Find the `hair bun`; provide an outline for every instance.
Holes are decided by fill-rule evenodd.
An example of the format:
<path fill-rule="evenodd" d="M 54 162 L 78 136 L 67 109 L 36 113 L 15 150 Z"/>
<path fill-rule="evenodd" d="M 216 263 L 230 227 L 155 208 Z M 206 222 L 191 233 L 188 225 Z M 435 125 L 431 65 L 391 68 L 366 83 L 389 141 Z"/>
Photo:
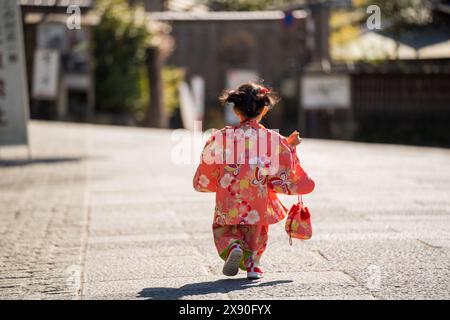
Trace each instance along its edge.
<path fill-rule="evenodd" d="M 254 118 L 261 114 L 265 106 L 270 106 L 275 104 L 278 100 L 277 96 L 267 88 L 255 83 L 246 83 L 234 90 L 224 91 L 222 95 L 218 99 L 223 103 L 233 103 L 235 109 L 247 118 Z"/>
<path fill-rule="evenodd" d="M 241 103 L 242 101 L 242 97 L 240 93 L 234 90 L 230 91 L 227 98 L 226 97 L 226 102 L 235 104 L 236 105 Z"/>

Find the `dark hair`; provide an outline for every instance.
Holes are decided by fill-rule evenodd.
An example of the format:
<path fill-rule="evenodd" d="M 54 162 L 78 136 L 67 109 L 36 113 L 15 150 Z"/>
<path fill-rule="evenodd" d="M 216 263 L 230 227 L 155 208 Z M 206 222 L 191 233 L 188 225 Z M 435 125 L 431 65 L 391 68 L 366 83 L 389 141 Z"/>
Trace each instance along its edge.
<path fill-rule="evenodd" d="M 230 103 L 234 104 L 234 108 L 244 116 L 249 119 L 254 118 L 261 114 L 265 106 L 272 108 L 279 100 L 278 95 L 270 89 L 258 84 L 251 82 L 240 85 L 236 90 L 225 90 L 218 99 L 223 104 Z"/>

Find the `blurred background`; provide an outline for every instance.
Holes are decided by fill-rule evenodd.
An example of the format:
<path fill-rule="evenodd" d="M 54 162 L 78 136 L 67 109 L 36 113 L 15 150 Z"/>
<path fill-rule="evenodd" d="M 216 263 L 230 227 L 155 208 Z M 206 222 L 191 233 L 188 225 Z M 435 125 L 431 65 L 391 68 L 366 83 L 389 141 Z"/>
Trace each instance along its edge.
<path fill-rule="evenodd" d="M 292 299 L 450 299 L 450 293 L 450 89 L 450 0 L 96 0 L 0 0 L 0 299 Z M 202 130 L 237 123 L 230 106 L 220 107 L 217 98 L 221 91 L 248 81 L 260 81 L 280 93 L 282 100 L 262 122 L 286 135 L 296 129 L 306 138 L 300 149 L 302 163 L 317 185 L 316 190 L 305 198 L 314 215 L 314 239 L 290 248 L 283 224 L 271 229 L 270 250 L 265 261 L 269 277 L 262 284 L 223 280 L 211 235 L 211 215 L 214 211 L 214 194 L 193 194 L 192 181 L 202 147 L 200 134 L 190 134 L 195 120 L 202 120 Z M 298 198 L 286 195 L 280 197 L 288 208 Z"/>
<path fill-rule="evenodd" d="M 203 129 L 218 128 L 236 121 L 229 109 L 218 105 L 217 97 L 222 90 L 250 80 L 261 81 L 281 94 L 282 101 L 263 122 L 287 135 L 296 128 L 306 137 L 450 147 L 450 0 L 339 0 L 333 1 L 303 0 L 17 0 L 21 7 L 30 118 L 37 119 L 166 128 L 192 128 L 192 120 L 204 120 Z M 67 25 L 69 4 L 80 7 L 80 28 L 70 29 Z"/>

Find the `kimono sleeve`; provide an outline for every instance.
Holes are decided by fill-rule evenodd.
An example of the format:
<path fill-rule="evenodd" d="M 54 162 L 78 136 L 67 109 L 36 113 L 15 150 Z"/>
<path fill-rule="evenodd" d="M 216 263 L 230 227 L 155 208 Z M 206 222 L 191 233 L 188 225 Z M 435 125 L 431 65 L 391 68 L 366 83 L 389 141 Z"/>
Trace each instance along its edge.
<path fill-rule="evenodd" d="M 215 162 L 209 163 L 205 160 L 210 153 L 213 152 L 214 146 L 214 140 L 213 135 L 206 143 L 201 155 L 200 163 L 197 169 L 193 179 L 193 186 L 196 191 L 201 192 L 217 192 L 217 183 L 219 172 L 219 166 Z"/>
<path fill-rule="evenodd" d="M 282 137 L 280 139 L 279 162 L 278 169 L 276 173 L 268 177 L 268 186 L 273 192 L 291 195 L 296 194 L 306 194 L 312 192 L 315 186 L 315 183 L 302 167 L 298 158 L 295 147 L 291 147 L 287 142 L 286 138 Z"/>

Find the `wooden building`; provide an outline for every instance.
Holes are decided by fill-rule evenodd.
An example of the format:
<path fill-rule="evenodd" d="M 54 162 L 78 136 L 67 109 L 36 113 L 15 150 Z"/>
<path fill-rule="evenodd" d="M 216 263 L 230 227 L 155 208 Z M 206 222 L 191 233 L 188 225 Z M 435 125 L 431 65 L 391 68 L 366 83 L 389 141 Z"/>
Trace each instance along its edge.
<path fill-rule="evenodd" d="M 92 27 L 98 23 L 98 17 L 90 13 L 95 4 L 95 0 L 19 0 L 22 12 L 28 84 L 30 95 L 31 117 L 36 118 L 67 120 L 91 120 L 95 111 L 94 56 L 93 58 Z M 51 82 L 53 88 L 46 87 L 56 93 L 51 95 L 42 95 L 42 92 L 36 93 L 36 85 L 43 82 L 36 79 L 38 70 L 43 71 L 42 78 L 55 78 Z M 72 5 L 78 6 L 81 15 L 79 28 L 70 29 L 67 25 L 68 18 L 71 14 L 67 8 Z M 36 62 L 41 52 L 45 52 L 47 59 L 51 56 L 56 56 L 55 63 L 43 68 L 38 68 Z"/>
<path fill-rule="evenodd" d="M 151 19 L 169 23 L 172 29 L 171 34 L 175 41 L 175 50 L 167 60 L 167 64 L 185 68 L 188 80 L 195 75 L 200 75 L 206 82 L 206 120 L 211 125 L 220 125 L 217 114 L 221 112 L 218 108 L 217 97 L 223 89 L 235 83 L 231 78 L 235 77 L 239 78 L 239 73 L 255 75 L 255 80 L 261 80 L 278 90 L 282 90 L 282 86 L 295 87 L 299 71 L 306 64 L 313 60 L 313 54 L 315 46 L 314 29 L 313 22 L 307 12 L 302 10 L 298 10 L 288 13 L 277 11 L 237 12 L 154 12 L 150 14 Z M 274 114 L 273 121 L 280 123 L 283 119 L 283 108 L 279 108 Z M 291 90 L 292 96 L 296 95 L 296 90 Z M 296 105 L 290 107 L 295 109 Z"/>

